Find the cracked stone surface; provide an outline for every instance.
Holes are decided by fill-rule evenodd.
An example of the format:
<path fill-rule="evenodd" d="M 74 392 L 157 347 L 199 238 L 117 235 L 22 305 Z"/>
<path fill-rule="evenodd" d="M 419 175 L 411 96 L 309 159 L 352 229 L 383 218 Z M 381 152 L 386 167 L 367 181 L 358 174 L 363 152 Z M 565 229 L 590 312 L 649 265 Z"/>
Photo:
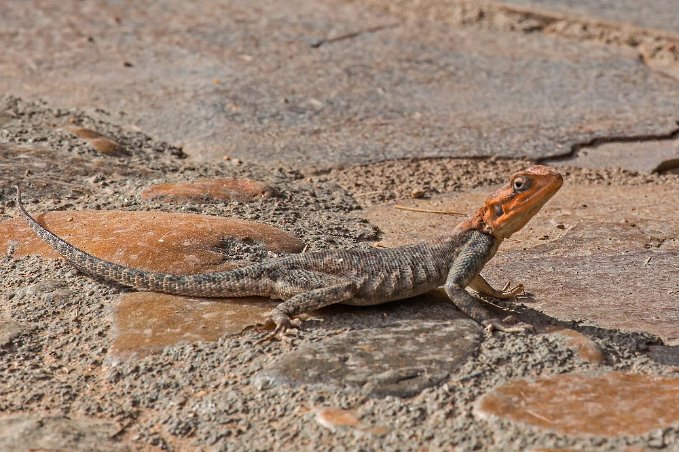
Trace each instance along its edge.
<path fill-rule="evenodd" d="M 505 281 L 522 282 L 534 298 L 530 306 L 562 320 L 586 320 L 605 327 L 650 332 L 658 335 L 671 344 L 679 344 L 679 312 L 677 308 L 679 271 L 679 217 L 676 209 L 670 208 L 670 201 L 679 198 L 679 189 L 677 185 L 595 186 L 584 184 L 567 184 L 524 229 L 503 243 L 498 254 L 483 271 L 495 286 L 502 286 Z M 365 215 L 384 232 L 383 246 L 391 246 L 433 237 L 460 221 L 460 218 L 416 212 L 396 211 L 393 206 L 375 206 Z M 468 212 L 483 202 L 488 193 L 477 192 L 468 194 L 441 196 L 429 201 L 410 201 L 405 204 L 427 208 Z"/>
<path fill-rule="evenodd" d="M 276 305 L 271 300 L 252 298 L 224 299 L 205 299 L 189 298 L 149 292 L 137 292 L 120 295 L 115 303 L 113 321 L 114 334 L 109 354 L 112 363 L 133 356 L 142 357 L 152 353 L 158 353 L 165 347 L 181 343 L 194 342 L 215 341 L 224 336 L 240 333 L 244 327 L 265 321 L 269 312 Z"/>
<path fill-rule="evenodd" d="M 547 163 L 553 166 L 573 166 L 602 169 L 615 167 L 643 173 L 662 172 L 679 172 L 679 138 L 620 143 L 608 143 L 579 149 L 575 155 L 569 158 L 546 160 Z"/>
<path fill-rule="evenodd" d="M 259 246 L 276 253 L 300 252 L 304 245 L 299 239 L 272 226 L 244 220 L 219 218 L 213 216 L 177 213 L 117 211 L 58 211 L 34 216 L 40 223 L 67 241 L 88 252 L 103 259 L 137 268 L 178 274 L 225 270 L 233 267 L 231 248 Z M 21 217 L 0 223 L 0 249 L 17 257 L 31 255 L 56 258 L 60 256 L 32 232 Z"/>
<path fill-rule="evenodd" d="M 481 397 L 475 408 L 476 415 L 482 419 L 497 418 L 520 422 L 561 433 L 572 435 L 623 436 L 643 435 L 654 429 L 663 429 L 679 422 L 679 378 L 661 378 L 639 374 L 625 374 L 618 371 L 596 375 L 566 374 L 539 378 L 534 380 L 515 380 L 500 386 Z"/>
<path fill-rule="evenodd" d="M 59 450 L 88 451 L 111 451 L 120 452 L 132 450 L 130 447 L 112 438 L 118 429 L 114 424 L 93 419 L 74 419 L 64 416 L 16 415 L 0 417 L 0 449 L 18 451 Z"/>
<path fill-rule="evenodd" d="M 532 6 L 552 11 L 562 12 L 581 17 L 591 17 L 597 19 L 635 25 L 640 27 L 656 29 L 679 37 L 679 4 L 673 0 L 648 0 L 643 2 L 643 8 L 636 0 L 501 0 L 497 2 L 510 5 Z"/>
<path fill-rule="evenodd" d="M 652 73 L 632 50 L 547 36 L 503 31 L 486 32 L 417 16 L 405 23 L 401 17 L 357 3 L 301 2 L 156 2 L 142 6 L 101 2 L 12 2 L 5 6 L 0 22 L 6 37 L 0 63 L 0 90 L 31 98 L 43 97 L 53 104 L 105 109 L 122 124 L 133 124 L 160 138 L 182 146 L 193 157 L 219 160 L 225 155 L 255 162 L 325 166 L 408 157 L 463 156 L 546 157 L 564 154 L 574 145 L 599 137 L 665 134 L 676 128 L 679 86 L 670 79 Z M 77 22 L 65 11 L 78 11 Z"/>

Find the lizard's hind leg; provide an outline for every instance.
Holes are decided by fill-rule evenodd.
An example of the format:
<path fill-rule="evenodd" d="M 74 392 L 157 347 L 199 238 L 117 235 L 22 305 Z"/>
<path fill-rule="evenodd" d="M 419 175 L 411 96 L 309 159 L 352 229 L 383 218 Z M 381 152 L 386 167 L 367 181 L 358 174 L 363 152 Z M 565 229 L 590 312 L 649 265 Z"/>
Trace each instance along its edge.
<path fill-rule="evenodd" d="M 302 313 L 314 310 L 329 305 L 341 303 L 354 297 L 357 291 L 356 284 L 350 280 L 340 280 L 339 282 L 335 281 L 333 285 L 310 290 L 298 294 L 281 303 L 273 309 L 269 317 L 269 321 L 275 324 L 275 330 L 259 342 L 275 339 L 283 340 L 288 329 L 292 326 L 292 317 Z"/>

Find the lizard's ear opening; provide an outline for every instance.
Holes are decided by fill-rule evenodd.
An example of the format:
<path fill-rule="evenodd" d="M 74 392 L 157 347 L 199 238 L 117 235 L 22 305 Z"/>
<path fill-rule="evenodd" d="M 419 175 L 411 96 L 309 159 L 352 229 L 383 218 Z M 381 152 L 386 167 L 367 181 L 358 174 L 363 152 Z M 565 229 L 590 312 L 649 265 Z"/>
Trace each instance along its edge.
<path fill-rule="evenodd" d="M 496 235 L 504 220 L 506 215 L 505 210 L 501 202 L 489 202 L 482 210 L 483 223 L 485 224 L 485 228 L 484 232 L 491 234 Z"/>

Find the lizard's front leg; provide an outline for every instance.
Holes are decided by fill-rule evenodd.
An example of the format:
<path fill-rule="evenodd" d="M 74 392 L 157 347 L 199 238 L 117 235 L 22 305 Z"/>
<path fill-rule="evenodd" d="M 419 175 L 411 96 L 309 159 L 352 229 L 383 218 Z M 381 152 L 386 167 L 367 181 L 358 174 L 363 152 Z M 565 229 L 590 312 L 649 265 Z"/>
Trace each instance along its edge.
<path fill-rule="evenodd" d="M 294 296 L 276 306 L 272 311 L 269 317 L 269 321 L 275 324 L 275 330 L 259 342 L 276 339 L 281 340 L 285 337 L 286 332 L 293 324 L 292 318 L 297 315 L 306 312 L 318 309 L 322 307 L 343 302 L 352 298 L 356 293 L 356 285 L 351 281 L 343 281 L 333 285 L 307 291 Z"/>
<path fill-rule="evenodd" d="M 473 320 L 486 327 L 489 331 L 496 330 L 507 332 L 524 332 L 532 330 L 533 326 L 523 323 L 510 325 L 497 318 L 484 306 L 482 301 L 468 293 L 464 288 L 471 284 L 478 276 L 480 279 L 479 273 L 492 253 L 494 238 L 488 235 L 476 233 L 472 236 L 469 241 L 462 246 L 451 264 L 444 288 L 451 301 L 463 312 Z"/>
<path fill-rule="evenodd" d="M 483 306 L 481 301 L 467 292 L 464 288 L 454 285 L 450 285 L 446 284 L 445 291 L 453 303 L 470 318 L 482 325 L 490 332 L 494 330 L 511 333 L 521 333 L 533 331 L 534 327 L 532 325 L 522 322 L 514 324 L 509 324 L 493 315 L 488 309 Z"/>

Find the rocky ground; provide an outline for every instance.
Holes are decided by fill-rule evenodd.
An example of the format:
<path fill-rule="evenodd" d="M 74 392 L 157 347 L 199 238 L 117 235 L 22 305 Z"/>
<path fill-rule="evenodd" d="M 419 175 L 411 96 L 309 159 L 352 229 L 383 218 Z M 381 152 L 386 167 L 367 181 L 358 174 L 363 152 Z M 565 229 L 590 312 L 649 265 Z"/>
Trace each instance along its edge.
<path fill-rule="evenodd" d="M 141 7 L 104 2 L 13 2 L 0 17 L 4 46 L 0 62 L 0 216 L 0 450 L 248 450 L 332 448 L 378 450 L 679 450 L 679 174 L 679 82 L 675 3 L 658 1 L 640 10 L 636 2 L 618 2 L 605 9 L 597 2 L 545 1 L 330 2 L 160 2 Z M 523 283 L 530 294 L 514 303 L 487 300 L 537 327 L 536 335 L 489 334 L 464 316 L 440 292 L 371 308 L 331 307 L 307 315 L 300 335 L 290 343 L 255 344 L 263 333 L 241 329 L 262 319 L 274 302 L 258 299 L 210 300 L 141 293 L 83 275 L 55 255 L 16 218 L 13 185 L 21 185 L 26 208 L 56 233 L 97 256 L 140 268 L 176 273 L 215 271 L 284 254 L 334 248 L 393 246 L 430 237 L 460 221 L 459 216 L 407 211 L 399 207 L 468 213 L 513 172 L 536 161 L 558 166 L 566 178 L 563 189 L 522 232 L 510 239 L 483 272 L 497 287 L 510 280 Z"/>

